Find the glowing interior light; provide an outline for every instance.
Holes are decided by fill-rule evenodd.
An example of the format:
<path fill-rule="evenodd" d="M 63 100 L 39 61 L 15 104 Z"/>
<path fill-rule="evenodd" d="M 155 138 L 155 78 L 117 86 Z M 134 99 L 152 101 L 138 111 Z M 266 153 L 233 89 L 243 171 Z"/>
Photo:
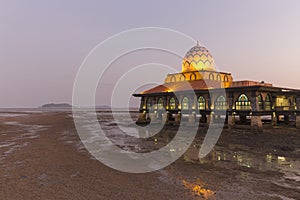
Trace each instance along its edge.
<path fill-rule="evenodd" d="M 280 161 L 284 161 L 282 162 L 286 161 L 285 157 L 281 156 L 278 156 L 278 160 Z"/>

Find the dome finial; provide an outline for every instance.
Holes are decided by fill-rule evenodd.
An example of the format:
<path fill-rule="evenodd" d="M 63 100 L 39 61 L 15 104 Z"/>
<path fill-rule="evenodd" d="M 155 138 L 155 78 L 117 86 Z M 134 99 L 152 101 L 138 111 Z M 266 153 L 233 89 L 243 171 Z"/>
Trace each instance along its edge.
<path fill-rule="evenodd" d="M 197 39 L 197 46 L 199 46 L 199 41 Z"/>

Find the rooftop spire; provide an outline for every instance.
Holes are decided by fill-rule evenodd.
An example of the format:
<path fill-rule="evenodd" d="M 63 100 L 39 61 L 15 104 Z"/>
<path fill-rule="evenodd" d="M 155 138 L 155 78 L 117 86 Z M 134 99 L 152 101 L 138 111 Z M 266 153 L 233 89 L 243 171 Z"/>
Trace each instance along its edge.
<path fill-rule="evenodd" d="M 199 46 L 199 41 L 197 39 L 197 46 Z"/>

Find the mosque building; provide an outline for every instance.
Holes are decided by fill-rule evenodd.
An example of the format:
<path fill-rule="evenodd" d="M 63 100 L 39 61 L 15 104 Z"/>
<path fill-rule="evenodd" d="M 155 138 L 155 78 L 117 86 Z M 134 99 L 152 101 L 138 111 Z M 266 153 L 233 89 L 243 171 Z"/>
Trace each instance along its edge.
<path fill-rule="evenodd" d="M 133 96 L 141 98 L 140 109 L 140 114 L 137 123 L 161 122 L 165 122 L 169 124 L 180 124 L 180 122 L 185 122 L 189 124 L 194 124 L 198 119 L 200 123 L 210 123 L 225 117 L 228 127 L 233 127 L 238 123 L 245 124 L 249 123 L 254 127 L 262 128 L 263 124 L 263 119 L 268 118 L 271 123 L 275 125 L 282 120 L 287 123 L 295 123 L 296 127 L 300 127 L 300 90 L 276 87 L 269 83 L 252 81 L 247 80 L 241 81 L 234 81 L 231 73 L 221 72 L 216 70 L 213 57 L 207 49 L 197 43 L 197 45 L 191 48 L 186 54 L 182 62 L 182 69 L 180 73 L 168 74 L 163 84 L 157 86 Z"/>

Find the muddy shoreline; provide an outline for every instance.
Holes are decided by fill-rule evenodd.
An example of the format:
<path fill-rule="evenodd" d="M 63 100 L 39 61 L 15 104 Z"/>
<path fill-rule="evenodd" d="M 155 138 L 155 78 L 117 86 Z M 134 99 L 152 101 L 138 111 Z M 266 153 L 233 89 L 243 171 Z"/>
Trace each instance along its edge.
<path fill-rule="evenodd" d="M 199 160 L 197 154 L 206 132 L 206 127 L 200 127 L 198 134 L 189 150 L 179 159 L 169 166 L 159 171 L 143 174 L 128 174 L 111 169 L 93 158 L 85 149 L 81 143 L 75 129 L 73 120 L 70 112 L 38 112 L 8 113 L 0 113 L 0 184 L 1 188 L 0 199 L 300 199 L 300 131 L 291 127 L 282 126 L 275 128 L 269 128 L 259 132 L 244 128 L 230 130 L 224 129 L 220 138 L 214 149 L 208 156 Z M 132 145 L 133 141 L 127 138 L 119 145 L 123 148 L 132 148 L 136 146 L 143 146 L 142 150 L 153 149 L 168 143 L 168 139 L 162 134 L 147 140 L 142 144 Z M 106 128 L 116 135 L 113 119 L 107 113 L 101 117 Z M 175 128 L 167 127 L 163 132 L 170 136 L 175 133 Z M 120 142 L 115 135 L 116 143 Z"/>

